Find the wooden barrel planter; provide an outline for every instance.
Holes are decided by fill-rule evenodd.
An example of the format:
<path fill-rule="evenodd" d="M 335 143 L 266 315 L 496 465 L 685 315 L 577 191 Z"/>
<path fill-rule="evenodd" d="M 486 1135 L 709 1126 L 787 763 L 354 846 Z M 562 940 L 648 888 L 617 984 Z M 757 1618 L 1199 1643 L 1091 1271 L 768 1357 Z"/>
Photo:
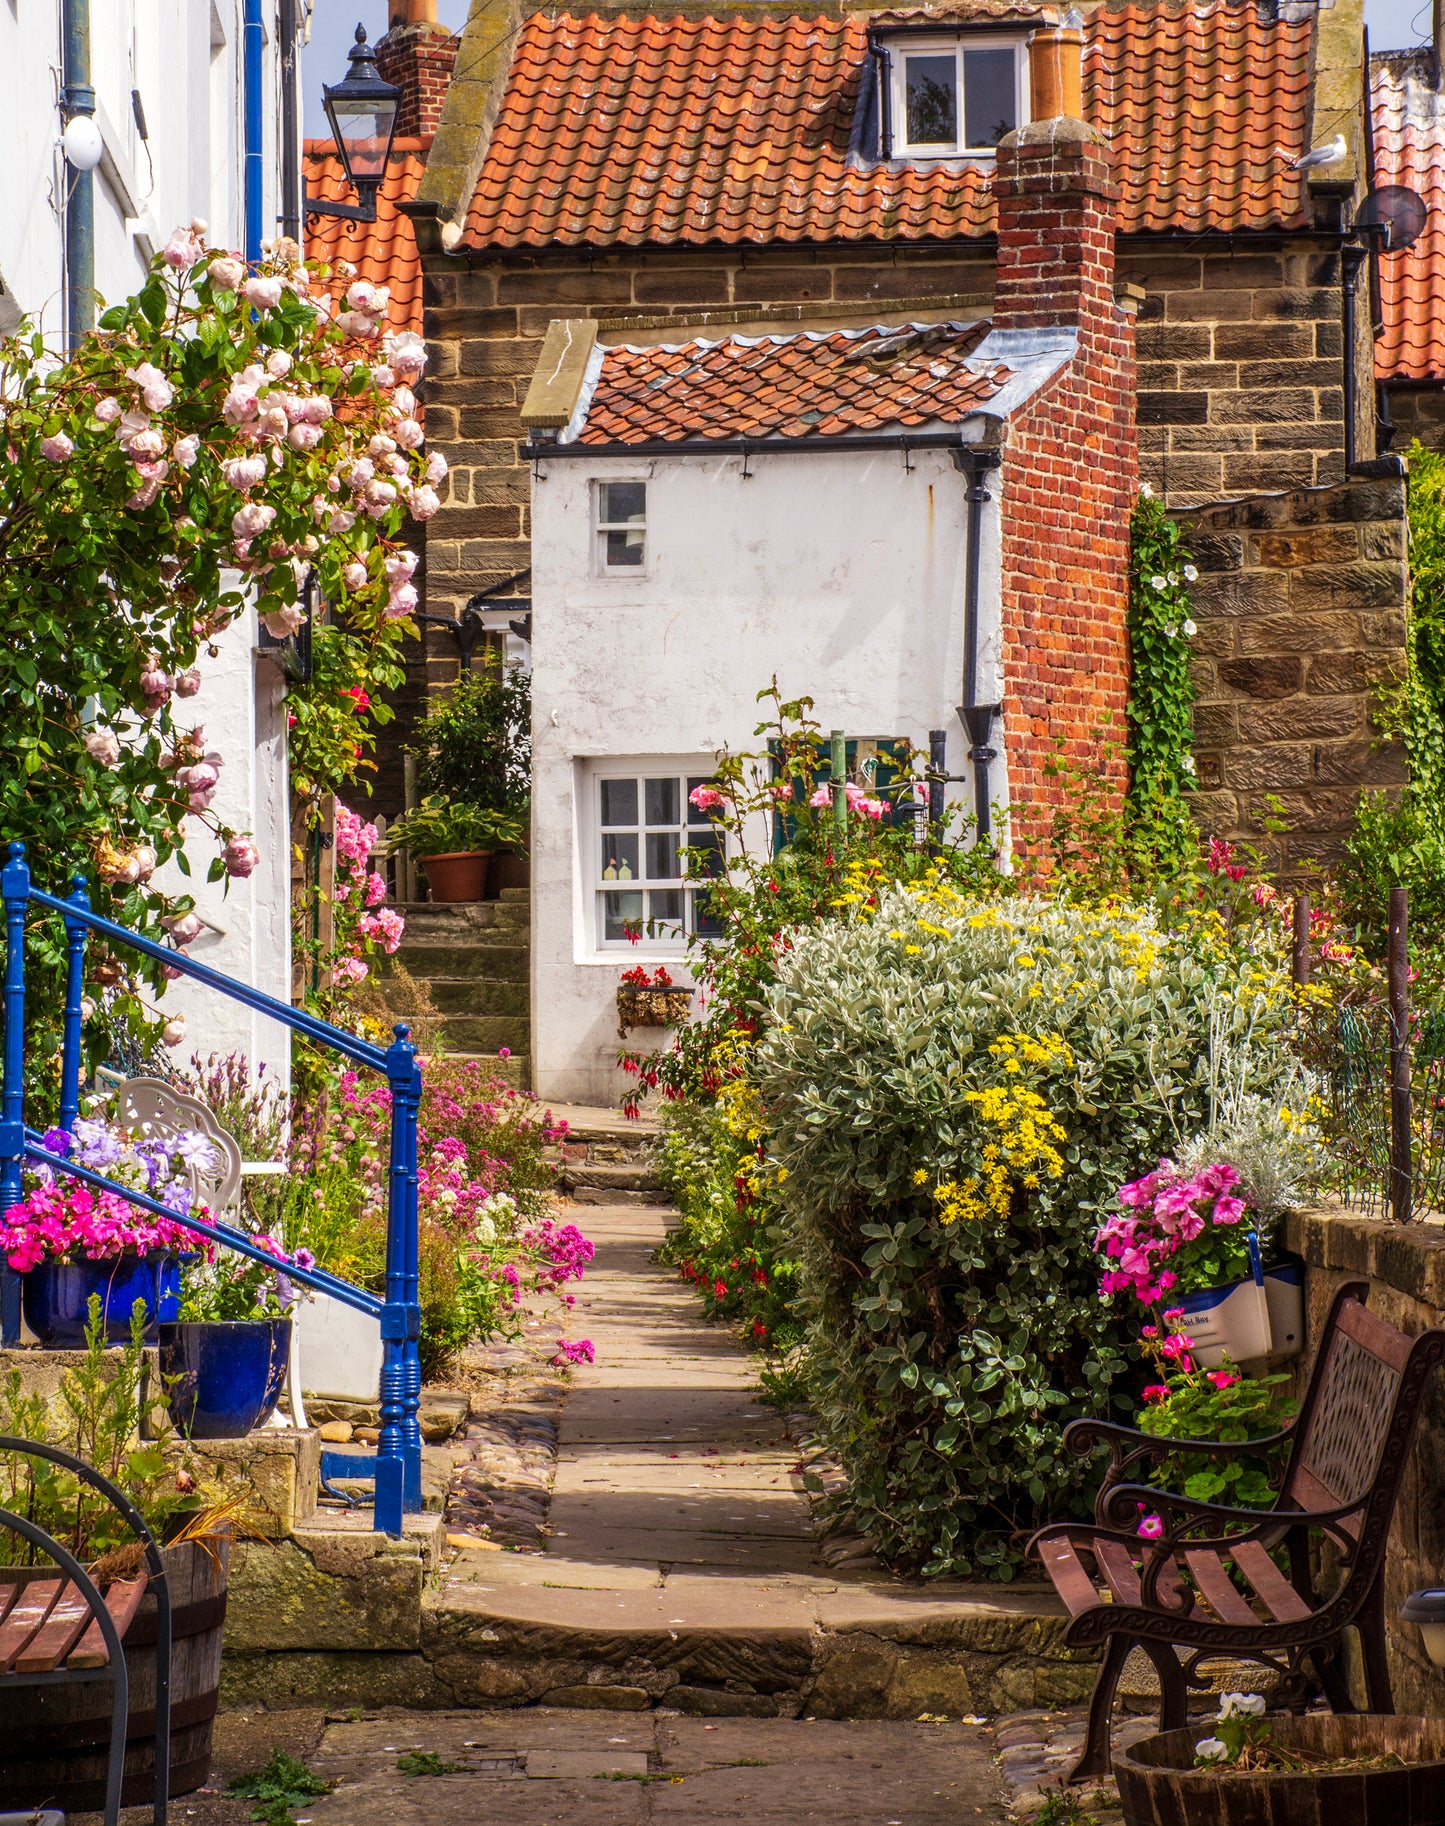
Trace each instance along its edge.
<path fill-rule="evenodd" d="M 1274 1741 L 1284 1748 L 1324 1757 L 1397 1754 L 1409 1767 L 1249 1772 L 1194 1767 L 1195 1744 L 1212 1733 L 1208 1724 L 1156 1734 L 1114 1754 L 1113 1765 L 1126 1826 L 1377 1826 L 1445 1826 L 1445 1720 L 1406 1716 L 1313 1714 L 1272 1720 Z"/>
<path fill-rule="evenodd" d="M 100 1811 L 104 1803 L 107 1752 L 110 1736 L 111 1684 L 103 1680 L 85 1684 L 21 1687 L 7 1692 L 0 1714 L 0 1805 L 15 1807 L 51 1806 L 66 1812 Z M 230 1542 L 224 1536 L 206 1545 L 192 1542 L 162 1549 L 169 1579 L 173 1619 L 171 1687 L 171 1795 L 184 1795 L 204 1785 L 210 1772 L 213 1721 L 217 1709 Z M 149 1805 L 154 1796 L 156 1600 L 148 1594 L 123 1637 L 130 1682 L 129 1718 L 123 1799 L 124 1805 Z M 54 1568 L 0 1568 L 0 1582 L 54 1577 Z"/>

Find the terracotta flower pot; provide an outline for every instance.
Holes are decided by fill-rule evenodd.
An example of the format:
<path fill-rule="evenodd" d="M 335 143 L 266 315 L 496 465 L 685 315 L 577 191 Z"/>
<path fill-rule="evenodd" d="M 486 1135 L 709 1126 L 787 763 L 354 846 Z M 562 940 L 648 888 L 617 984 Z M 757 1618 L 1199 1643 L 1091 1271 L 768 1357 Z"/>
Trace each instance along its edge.
<path fill-rule="evenodd" d="M 436 902 L 451 903 L 478 901 L 483 898 L 491 851 L 466 851 L 445 853 L 416 859 L 427 875 L 431 899 Z"/>

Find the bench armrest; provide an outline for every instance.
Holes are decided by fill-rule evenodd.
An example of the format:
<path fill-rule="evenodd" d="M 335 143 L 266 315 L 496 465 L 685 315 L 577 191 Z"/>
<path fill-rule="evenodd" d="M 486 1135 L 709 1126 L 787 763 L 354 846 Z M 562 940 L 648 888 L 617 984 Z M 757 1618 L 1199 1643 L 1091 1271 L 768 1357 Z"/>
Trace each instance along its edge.
<path fill-rule="evenodd" d="M 1083 1419 L 1072 1422 L 1063 1433 L 1064 1450 L 1077 1457 L 1090 1457 L 1100 1444 L 1108 1447 L 1109 1461 L 1095 1505 L 1096 1522 L 1105 1522 L 1105 1507 L 1112 1492 L 1133 1472 L 1136 1476 L 1143 1468 L 1178 1453 L 1203 1457 L 1267 1457 L 1291 1444 L 1292 1428 L 1251 1441 L 1220 1441 L 1168 1438 L 1123 1425 L 1099 1420 Z"/>

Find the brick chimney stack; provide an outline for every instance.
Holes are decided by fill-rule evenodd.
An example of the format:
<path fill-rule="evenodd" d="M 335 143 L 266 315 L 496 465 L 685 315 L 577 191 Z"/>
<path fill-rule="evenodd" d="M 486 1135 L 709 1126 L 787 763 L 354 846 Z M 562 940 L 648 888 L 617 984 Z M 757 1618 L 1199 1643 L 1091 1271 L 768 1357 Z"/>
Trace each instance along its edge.
<path fill-rule="evenodd" d="M 1075 337 L 1072 356 L 1008 424 L 1001 454 L 1001 600 L 1005 727 L 1010 791 L 1024 802 L 1014 827 L 1014 841 L 1035 842 L 1048 829 L 1048 810 L 1067 796 L 1049 770 L 1058 749 L 1077 767 L 1102 773 L 1115 793 L 1123 791 L 1122 741 L 1129 680 L 1128 603 L 1130 520 L 1138 481 L 1133 316 L 1138 288 L 1115 286 L 1115 219 L 1118 194 L 1107 141 L 1082 119 L 1082 33 L 1069 27 L 1037 31 L 1030 40 L 1031 106 L 1029 123 L 999 142 L 994 185 L 998 216 L 997 276 L 992 324 L 1004 343 L 1015 339 L 1020 357 L 1060 348 L 1065 332 Z"/>
<path fill-rule="evenodd" d="M 397 137 L 434 136 L 453 72 L 459 40 L 437 21 L 435 0 L 391 0 L 388 32 L 375 46 L 378 75 L 401 89 L 402 93 L 394 129 Z"/>

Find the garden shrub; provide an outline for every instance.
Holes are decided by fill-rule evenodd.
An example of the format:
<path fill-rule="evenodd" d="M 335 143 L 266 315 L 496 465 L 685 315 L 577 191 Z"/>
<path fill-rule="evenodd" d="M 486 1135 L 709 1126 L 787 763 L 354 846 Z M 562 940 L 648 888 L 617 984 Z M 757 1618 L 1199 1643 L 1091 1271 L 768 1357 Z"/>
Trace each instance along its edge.
<path fill-rule="evenodd" d="M 968 899 L 942 886 L 883 890 L 875 907 L 794 934 L 766 999 L 766 1031 L 755 1053 L 756 1082 L 769 1116 L 769 1164 L 781 1183 L 810 1338 L 812 1395 L 821 1435 L 849 1473 L 846 1501 L 858 1525 L 889 1563 L 933 1574 L 1012 1576 L 1031 1528 L 1079 1508 L 1094 1473 L 1060 1451 L 1061 1429 L 1071 1417 L 1131 1411 L 1129 1334 L 1101 1301 L 1092 1238 L 1118 1187 L 1208 1125 L 1221 1051 L 1249 1052 L 1252 1089 L 1266 1096 L 1292 1072 L 1285 1040 L 1292 1010 L 1281 948 L 1263 932 L 1243 969 L 1216 919 L 1165 931 L 1150 908 Z"/>

